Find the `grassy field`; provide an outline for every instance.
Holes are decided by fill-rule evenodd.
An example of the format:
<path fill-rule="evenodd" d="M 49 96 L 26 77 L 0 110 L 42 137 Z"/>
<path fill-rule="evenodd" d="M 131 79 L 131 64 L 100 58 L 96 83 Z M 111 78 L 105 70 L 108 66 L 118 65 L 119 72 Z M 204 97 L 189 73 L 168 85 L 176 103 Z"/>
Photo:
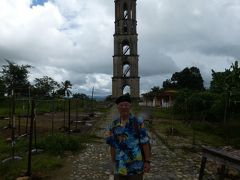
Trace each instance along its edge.
<path fill-rule="evenodd" d="M 40 99 L 36 100 L 36 108 L 37 112 L 41 113 L 56 112 L 63 112 L 64 110 L 67 112 L 69 108 L 69 103 L 70 105 L 71 112 L 76 112 L 74 111 L 83 112 L 90 111 L 96 107 L 99 102 L 88 100 L 72 99 L 69 101 L 66 99 L 55 99 L 49 100 L 43 99 Z M 15 112 L 16 116 L 23 115 L 27 115 L 28 111 L 31 112 L 31 103 L 26 99 L 16 99 L 15 104 Z M 12 99 L 8 98 L 4 99 L 1 99 L 0 104 L 0 117 L 10 117 L 13 109 L 13 104 Z"/>
<path fill-rule="evenodd" d="M 141 108 L 137 108 L 137 111 L 145 111 L 153 117 L 153 122 L 152 127 L 170 144 L 172 139 L 181 137 L 189 140 L 188 144 L 189 143 L 197 145 L 206 145 L 218 147 L 221 146 L 231 146 L 235 148 L 240 148 L 240 120 L 232 120 L 225 124 L 222 122 L 216 123 L 212 123 L 204 121 L 193 121 L 195 120 L 189 121 L 179 120 L 177 119 L 178 115 L 173 114 L 172 109 L 162 108 L 155 108 L 143 107 Z"/>
<path fill-rule="evenodd" d="M 59 131 L 59 127 L 63 126 L 64 114 L 65 115 L 66 127 L 68 122 L 68 101 L 65 105 L 65 114 L 64 112 L 64 101 L 55 102 L 55 107 L 58 111 L 54 116 L 54 130 L 52 134 L 51 128 L 53 113 L 52 109 L 53 105 L 53 101 L 38 101 L 37 106 L 36 126 L 37 136 L 36 147 L 34 136 L 33 139 L 33 148 L 41 149 L 45 150 L 41 153 L 35 154 L 32 157 L 32 177 L 36 179 L 39 178 L 44 179 L 51 175 L 52 170 L 58 169 L 64 165 L 65 158 L 71 154 L 80 153 L 85 147 L 84 143 L 98 141 L 98 137 L 93 135 L 89 135 L 87 131 L 83 131 L 81 130 L 76 133 L 72 133 L 68 134 L 68 132 Z M 17 139 L 14 148 L 15 155 L 22 157 L 22 160 L 10 160 L 4 163 L 0 163 L 0 179 L 11 180 L 16 179 L 16 177 L 22 176 L 27 172 L 28 160 L 28 154 L 29 136 L 27 136 Z M 79 120 L 80 120 L 90 113 L 97 112 L 101 117 L 93 117 L 97 120 L 106 114 L 107 110 L 102 103 L 87 101 L 89 102 L 81 102 L 71 101 L 70 103 L 71 111 L 71 126 L 73 130 L 75 127 L 75 123 L 73 122 L 76 118 L 76 113 L 79 113 Z M 9 124 L 9 120 L 1 118 L 0 121 L 0 162 L 12 156 L 11 135 L 12 131 L 11 128 L 3 129 L 5 127 Z M 16 124 L 15 135 L 19 135 L 25 133 L 26 117 L 22 117 L 19 125 L 19 115 L 23 115 L 26 111 L 27 104 L 23 101 L 16 102 Z M 9 117 L 9 107 L 6 107 L 6 103 L 0 102 L 0 117 Z M 28 127 L 28 131 L 29 133 L 30 120 L 29 118 Z M 18 129 L 20 126 L 20 133 Z"/>
<path fill-rule="evenodd" d="M 182 147 L 189 147 L 193 145 L 201 146 L 202 145 L 217 146 L 215 147 L 231 145 L 235 148 L 240 148 L 240 122 L 236 120 L 228 122 L 227 124 L 219 123 L 211 123 L 204 121 L 190 121 L 178 120 L 178 116 L 172 113 L 172 109 L 164 109 L 135 106 L 134 104 L 133 109 L 134 112 L 147 115 L 147 118 L 152 119 L 152 123 L 148 127 L 156 131 L 160 138 L 171 148 L 178 148 L 179 144 Z M 37 148 L 44 149 L 44 153 L 32 155 L 32 170 L 33 176 L 45 178 L 49 176 L 52 170 L 62 167 L 64 163 L 64 157 L 72 153 L 78 153 L 85 148 L 84 143 L 92 141 L 98 141 L 97 137 L 90 135 L 86 133 L 82 134 L 75 134 L 57 133 L 58 128 L 55 124 L 54 134 L 51 134 L 51 120 L 45 119 L 47 114 L 50 118 L 52 117 L 51 110 L 52 105 L 50 101 L 42 101 L 37 104 L 39 108 L 37 113 L 45 114 L 43 120 L 38 123 L 38 127 L 43 129 L 47 127 L 46 133 L 42 133 L 37 140 Z M 17 155 L 21 156 L 23 159 L 19 161 L 10 161 L 0 164 L 0 177 L 11 180 L 26 173 L 27 167 L 28 138 L 26 137 L 16 141 L 15 151 Z M 109 109 L 102 103 L 94 102 L 92 107 L 92 102 L 85 102 L 76 106 L 76 102 L 72 101 L 71 104 L 72 119 L 78 111 L 80 113 L 85 112 L 90 113 L 94 111 L 103 114 L 100 116 L 105 116 Z M 0 122 L 0 159 L 1 161 L 11 156 L 12 152 L 11 146 L 11 142 L 6 141 L 6 137 L 10 137 L 11 133 L 6 134 L 7 131 L 2 129 L 8 125 L 9 121 L 1 119 Z M 61 117 L 56 115 L 56 121 L 62 118 L 61 122 L 62 124 L 63 117 L 64 103 L 60 100 L 55 107 L 61 112 Z M 9 112 L 7 105 L 1 102 L 0 116 L 8 116 Z M 26 111 L 26 106 L 19 102 L 16 107 L 16 112 L 20 113 Z M 25 125 L 25 119 L 21 125 L 23 129 Z M 68 107 L 68 103 L 67 101 L 64 108 Z M 65 115 L 67 119 L 67 115 L 67 109 Z M 37 128 L 38 133 L 41 132 Z"/>
<path fill-rule="evenodd" d="M 52 170 L 58 169 L 63 166 L 65 154 L 66 152 L 71 153 L 78 153 L 85 148 L 84 143 L 93 141 L 97 139 L 97 137 L 86 135 L 81 136 L 77 135 L 71 135 L 58 134 L 51 136 L 42 136 L 39 140 L 37 145 L 37 149 L 41 149 L 44 150 L 43 153 L 34 154 L 32 157 L 32 177 L 39 178 L 44 178 L 48 177 Z M 28 160 L 27 152 L 28 152 L 28 138 L 24 138 L 16 142 L 15 151 L 15 155 L 22 157 L 22 160 L 11 160 L 4 163 L 1 163 L 0 168 L 0 177 L 6 180 L 12 180 L 19 176 L 23 175 L 27 172 Z M 2 137 L 0 140 L 0 159 L 3 160 L 11 156 L 12 149 L 10 144 L 6 142 Z"/>

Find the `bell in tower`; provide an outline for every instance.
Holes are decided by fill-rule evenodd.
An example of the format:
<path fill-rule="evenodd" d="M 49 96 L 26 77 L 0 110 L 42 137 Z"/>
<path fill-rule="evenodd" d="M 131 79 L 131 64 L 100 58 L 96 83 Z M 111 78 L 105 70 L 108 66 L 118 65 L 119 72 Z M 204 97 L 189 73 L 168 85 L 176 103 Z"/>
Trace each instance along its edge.
<path fill-rule="evenodd" d="M 115 22 L 114 45 L 113 66 L 112 89 L 112 98 L 116 98 L 126 93 L 127 87 L 129 91 L 127 91 L 132 97 L 138 99 L 140 91 L 139 88 L 139 82 L 140 78 L 138 75 L 138 57 L 137 44 L 138 38 L 136 26 L 137 26 L 136 15 L 136 0 L 115 0 Z"/>

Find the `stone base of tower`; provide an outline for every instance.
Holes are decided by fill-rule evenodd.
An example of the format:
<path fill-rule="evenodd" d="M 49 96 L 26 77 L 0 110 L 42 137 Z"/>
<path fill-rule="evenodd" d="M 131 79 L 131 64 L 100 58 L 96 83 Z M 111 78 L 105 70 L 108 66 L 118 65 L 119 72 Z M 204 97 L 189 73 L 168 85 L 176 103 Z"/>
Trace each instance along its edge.
<path fill-rule="evenodd" d="M 123 90 L 125 86 L 129 86 L 130 88 L 130 94 L 131 98 L 135 99 L 139 99 L 140 95 L 139 88 L 139 77 L 133 78 L 119 78 L 113 77 L 112 80 L 112 98 L 115 99 L 120 96 L 123 95 Z"/>

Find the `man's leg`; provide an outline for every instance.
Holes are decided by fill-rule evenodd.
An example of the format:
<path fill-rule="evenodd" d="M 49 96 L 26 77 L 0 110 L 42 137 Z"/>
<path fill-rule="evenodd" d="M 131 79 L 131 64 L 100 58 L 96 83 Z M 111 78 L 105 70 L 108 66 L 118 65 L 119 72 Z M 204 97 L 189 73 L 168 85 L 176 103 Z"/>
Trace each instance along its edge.
<path fill-rule="evenodd" d="M 138 174 L 130 176 L 129 175 L 128 180 L 143 180 L 143 174 Z"/>
<path fill-rule="evenodd" d="M 143 174 L 135 174 L 137 175 L 125 176 L 120 176 L 114 175 L 114 180 L 143 180 Z"/>
<path fill-rule="evenodd" d="M 128 176 L 124 176 L 114 175 L 114 180 L 128 180 Z"/>

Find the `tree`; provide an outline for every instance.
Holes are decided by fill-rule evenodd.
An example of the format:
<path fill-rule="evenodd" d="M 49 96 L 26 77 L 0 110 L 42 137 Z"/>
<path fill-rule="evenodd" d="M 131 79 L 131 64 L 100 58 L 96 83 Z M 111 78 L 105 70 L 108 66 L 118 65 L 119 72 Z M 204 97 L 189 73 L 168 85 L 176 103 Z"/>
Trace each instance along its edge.
<path fill-rule="evenodd" d="M 183 89 L 179 90 L 175 98 L 174 106 L 174 110 L 176 113 L 184 115 L 185 120 L 202 120 L 215 121 L 219 121 L 223 119 L 224 107 L 224 102 L 222 97 L 215 93 L 213 93 L 209 91 L 202 91 L 200 92 L 192 91 L 188 89 Z"/>
<path fill-rule="evenodd" d="M 149 92 L 142 94 L 143 96 L 150 100 L 151 100 L 155 99 L 153 98 L 156 97 L 161 93 L 163 92 L 163 88 L 162 90 L 159 86 L 155 86 L 152 88 L 151 89 Z"/>
<path fill-rule="evenodd" d="M 70 95 L 72 95 L 72 92 L 70 90 L 72 87 L 72 85 L 70 81 L 68 80 L 67 80 L 61 84 L 64 86 L 65 97 L 66 96 L 69 98 Z"/>
<path fill-rule="evenodd" d="M 193 67 L 189 68 L 186 68 L 184 69 L 180 72 L 175 72 L 172 76 L 170 80 L 169 79 L 163 82 L 163 88 L 173 88 L 182 89 L 186 88 L 192 90 L 204 90 L 203 81 L 200 71 L 197 67 Z"/>
<path fill-rule="evenodd" d="M 233 63 L 232 64 L 229 70 L 231 71 L 229 72 L 231 72 L 229 76 L 228 75 L 226 80 L 228 83 L 229 90 L 233 91 L 236 90 L 240 90 L 240 67 L 238 67 L 238 61 L 236 61 Z"/>
<path fill-rule="evenodd" d="M 162 91 L 159 86 L 153 86 L 155 87 L 151 88 L 151 92 L 154 94 L 159 94 L 161 91 L 162 93 Z"/>
<path fill-rule="evenodd" d="M 66 96 L 68 97 L 73 94 L 72 93 L 70 90 L 72 87 L 72 85 L 70 81 L 69 80 L 65 80 L 67 81 L 61 83 L 61 87 L 57 90 L 57 95 L 61 97 L 66 97 Z"/>
<path fill-rule="evenodd" d="M 54 91 L 58 89 L 60 85 L 50 77 L 46 76 L 45 76 L 41 78 L 35 78 L 34 83 L 35 81 L 34 90 L 34 94 L 37 96 L 43 96 L 48 97 L 54 95 Z"/>
<path fill-rule="evenodd" d="M 226 68 L 224 72 L 214 72 L 216 71 L 212 70 L 212 80 L 210 83 L 210 90 L 217 93 L 220 93 L 228 91 L 239 91 L 240 89 L 240 67 L 238 67 L 238 61 L 235 61 L 228 70 Z"/>
<path fill-rule="evenodd" d="M 28 68 L 32 67 L 29 65 L 21 65 L 21 66 L 7 60 L 6 60 L 8 64 L 2 66 L 2 80 L 4 83 L 6 89 L 6 93 L 9 95 L 10 95 L 12 90 L 14 90 L 17 94 L 24 95 L 28 92 L 28 88 L 30 84 L 28 80 L 28 75 L 29 73 Z"/>
<path fill-rule="evenodd" d="M 175 82 L 173 82 L 169 79 L 168 79 L 164 81 L 163 80 L 163 85 L 162 85 L 164 89 L 176 89 L 177 87 Z"/>
<path fill-rule="evenodd" d="M 227 77 L 230 76 L 231 73 L 230 70 L 225 70 L 225 72 L 215 72 L 213 69 L 212 72 L 212 81 L 210 83 L 210 90 L 216 93 L 221 93 L 227 90 L 228 88 L 228 86 Z"/>
<path fill-rule="evenodd" d="M 228 118 L 229 118 L 230 114 L 235 114 L 239 113 L 240 105 L 240 103 L 236 103 L 240 101 L 240 68 L 238 65 L 238 61 L 235 61 L 230 67 L 229 69 L 225 69 L 225 71 L 223 72 L 216 72 L 212 69 L 212 80 L 210 84 L 210 90 L 215 93 L 219 94 L 222 98 L 223 100 L 216 104 L 215 109 L 219 109 L 224 106 L 224 111 L 223 109 L 224 115 L 224 119 L 225 123 Z"/>
<path fill-rule="evenodd" d="M 112 100 L 112 95 L 108 95 L 107 97 L 106 95 L 105 101 L 107 102 L 111 102 Z"/>
<path fill-rule="evenodd" d="M 2 77 L 0 77 L 0 97 L 3 97 L 5 93 L 5 89 L 4 80 L 3 82 Z"/>
<path fill-rule="evenodd" d="M 77 94 L 73 94 L 73 98 L 80 99 L 88 100 L 89 98 L 86 94 L 80 93 L 75 93 Z"/>
<path fill-rule="evenodd" d="M 152 88 L 151 89 L 150 93 L 149 91 L 150 95 L 150 96 L 155 97 L 159 95 L 159 94 L 163 92 L 163 91 L 159 86 L 155 86 Z"/>

